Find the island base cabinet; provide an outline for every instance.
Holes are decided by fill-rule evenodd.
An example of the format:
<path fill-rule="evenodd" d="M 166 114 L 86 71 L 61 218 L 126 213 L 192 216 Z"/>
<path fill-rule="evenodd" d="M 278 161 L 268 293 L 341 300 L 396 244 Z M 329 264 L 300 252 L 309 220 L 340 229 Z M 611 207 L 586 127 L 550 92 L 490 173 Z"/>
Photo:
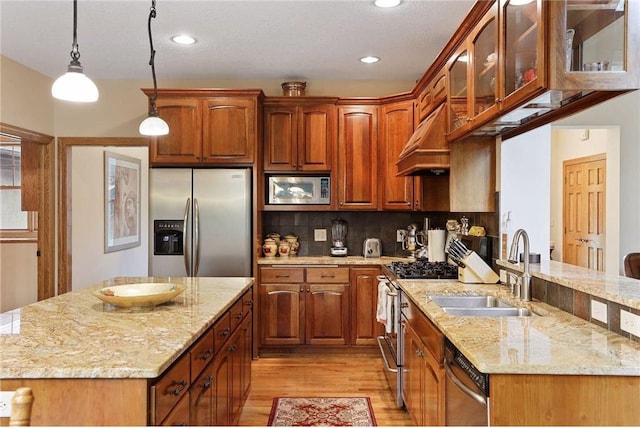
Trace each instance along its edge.
<path fill-rule="evenodd" d="M 619 376 L 545 375 L 496 375 L 492 374 L 490 378 L 490 425 L 495 426 L 604 426 L 640 426 L 640 412 L 638 408 L 640 397 L 640 377 Z"/>

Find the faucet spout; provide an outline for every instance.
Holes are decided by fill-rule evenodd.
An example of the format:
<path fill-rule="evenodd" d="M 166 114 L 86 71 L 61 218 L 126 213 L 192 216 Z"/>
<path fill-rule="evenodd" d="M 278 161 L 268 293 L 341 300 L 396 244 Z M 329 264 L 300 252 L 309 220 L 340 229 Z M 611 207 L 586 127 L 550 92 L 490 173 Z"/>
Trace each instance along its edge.
<path fill-rule="evenodd" d="M 531 278 L 529 264 L 530 250 L 528 233 L 523 229 L 518 229 L 514 234 L 509 256 L 509 262 L 513 263 L 517 263 L 519 244 L 521 237 L 523 241 L 523 264 L 524 262 L 522 278 L 520 286 L 520 299 L 524 301 L 531 301 Z"/>

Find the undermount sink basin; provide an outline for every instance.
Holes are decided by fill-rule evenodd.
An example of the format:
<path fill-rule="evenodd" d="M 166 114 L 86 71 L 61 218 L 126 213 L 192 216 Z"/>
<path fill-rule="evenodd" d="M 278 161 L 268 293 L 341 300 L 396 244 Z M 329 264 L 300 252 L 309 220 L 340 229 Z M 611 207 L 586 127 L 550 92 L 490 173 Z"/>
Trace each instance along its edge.
<path fill-rule="evenodd" d="M 498 299 L 493 296 L 485 295 L 433 295 L 427 297 L 432 301 L 441 307 L 447 313 L 451 315 L 460 316 L 491 317 L 517 316 L 522 317 L 534 315 L 535 313 L 526 308 L 519 308 Z"/>
<path fill-rule="evenodd" d="M 518 316 L 521 317 L 531 316 L 535 314 L 527 308 L 507 307 L 481 307 L 483 308 L 475 307 L 476 308 L 468 307 L 443 307 L 443 310 L 450 315 L 463 316 L 490 317 Z"/>
<path fill-rule="evenodd" d="M 513 306 L 509 304 L 499 300 L 492 296 L 486 295 L 440 295 L 438 296 L 429 296 L 429 299 L 441 307 L 470 308 L 513 308 Z"/>

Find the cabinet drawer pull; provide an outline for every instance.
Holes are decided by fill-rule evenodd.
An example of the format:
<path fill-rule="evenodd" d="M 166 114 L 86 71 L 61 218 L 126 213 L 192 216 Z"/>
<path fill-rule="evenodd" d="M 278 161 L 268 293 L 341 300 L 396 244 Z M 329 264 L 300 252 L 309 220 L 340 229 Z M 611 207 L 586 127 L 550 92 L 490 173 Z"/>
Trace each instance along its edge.
<path fill-rule="evenodd" d="M 321 274 L 321 277 L 324 278 L 335 278 L 335 274 L 323 274 L 325 273 Z"/>
<path fill-rule="evenodd" d="M 249 301 L 245 302 L 245 304 L 246 305 L 250 308 L 254 307 L 253 306 L 253 301 Z"/>
<path fill-rule="evenodd" d="M 208 350 L 204 351 L 200 357 L 201 360 L 205 361 L 210 358 L 213 352 L 213 350 L 211 349 L 206 349 Z"/>
<path fill-rule="evenodd" d="M 237 319 L 241 319 L 243 317 L 243 313 L 239 313 L 235 315 L 236 320 Z"/>
<path fill-rule="evenodd" d="M 288 274 L 276 274 L 276 277 L 279 278 L 288 278 L 291 276 Z"/>
<path fill-rule="evenodd" d="M 230 334 L 230 328 L 226 328 L 221 334 L 221 335 L 226 337 L 227 336 Z"/>
<path fill-rule="evenodd" d="M 184 390 L 187 385 L 187 383 L 184 379 L 180 381 L 175 381 L 170 385 L 168 386 L 175 386 L 176 388 L 169 390 L 168 393 L 177 396 Z"/>

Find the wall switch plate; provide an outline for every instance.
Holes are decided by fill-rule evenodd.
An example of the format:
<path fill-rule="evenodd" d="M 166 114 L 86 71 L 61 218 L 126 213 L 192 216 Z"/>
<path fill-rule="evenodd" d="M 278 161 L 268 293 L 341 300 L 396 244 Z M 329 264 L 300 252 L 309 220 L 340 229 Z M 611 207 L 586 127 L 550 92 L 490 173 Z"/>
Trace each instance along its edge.
<path fill-rule="evenodd" d="M 15 392 L 16 391 L 0 391 L 0 417 L 11 417 L 11 401 Z"/>
<path fill-rule="evenodd" d="M 607 305 L 604 303 L 595 300 L 591 300 L 591 317 L 594 319 L 606 324 L 608 324 L 607 309 Z"/>
<path fill-rule="evenodd" d="M 636 315 L 624 310 L 621 310 L 620 317 L 620 328 L 624 331 L 632 334 L 640 338 L 640 315 Z"/>
<path fill-rule="evenodd" d="M 406 235 L 407 231 L 403 229 L 398 229 L 397 232 L 396 238 L 396 242 L 403 242 Z"/>
<path fill-rule="evenodd" d="M 327 230 L 325 229 L 314 229 L 314 241 L 327 241 Z"/>

